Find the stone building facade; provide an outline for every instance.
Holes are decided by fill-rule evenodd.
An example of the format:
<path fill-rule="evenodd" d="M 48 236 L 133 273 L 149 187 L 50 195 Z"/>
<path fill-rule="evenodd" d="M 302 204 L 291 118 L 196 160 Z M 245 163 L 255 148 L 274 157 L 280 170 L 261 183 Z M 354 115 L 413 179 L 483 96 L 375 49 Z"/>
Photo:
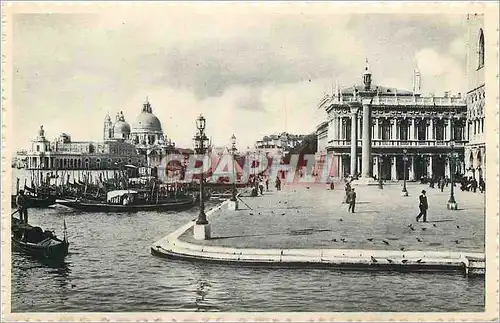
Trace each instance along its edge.
<path fill-rule="evenodd" d="M 467 105 L 467 114 L 469 141 L 465 148 L 465 159 L 467 176 L 474 177 L 477 181 L 485 175 L 486 162 L 485 131 L 485 48 L 484 21 L 484 15 L 472 14 L 467 16 L 468 34 L 467 71 L 468 85 L 468 91 L 466 95 Z"/>
<path fill-rule="evenodd" d="M 32 146 L 27 155 L 27 167 L 30 169 L 47 169 L 56 170 L 71 169 L 75 170 L 82 169 L 116 169 L 123 165 L 130 164 L 137 166 L 142 166 L 146 164 L 146 160 L 144 156 L 137 154 L 136 150 L 134 145 L 122 140 L 109 140 L 102 142 L 78 141 L 72 141 L 69 134 L 63 133 L 54 141 L 46 140 L 45 131 L 42 125 L 38 132 L 38 136 L 32 141 Z"/>
<path fill-rule="evenodd" d="M 367 65 L 363 77 L 363 84 L 341 89 L 337 86 L 335 93 L 324 95 L 318 106 L 327 112 L 327 120 L 317 126 L 318 148 L 317 161 L 331 165 L 330 176 L 343 177 L 356 174 L 361 174 L 363 166 L 361 156 L 363 144 L 363 131 L 368 128 L 363 124 L 363 109 L 369 108 L 371 112 L 369 130 L 370 150 L 368 156 L 370 163 L 366 168 L 371 177 L 394 181 L 403 179 L 405 173 L 408 180 L 417 180 L 423 178 L 449 176 L 451 171 L 463 174 L 465 170 L 464 161 L 464 147 L 468 139 L 466 114 L 467 110 L 465 101 L 461 96 L 425 97 L 420 96 L 420 73 L 416 69 L 413 76 L 413 91 L 402 90 L 381 86 L 372 86 L 371 81 L 371 73 Z M 450 167 L 450 152 L 453 145 L 453 152 L 458 155 L 458 162 L 454 163 L 455 167 Z M 354 103 L 360 106 L 359 110 L 352 108 Z M 356 138 L 356 145 L 352 145 L 352 137 Z M 354 152 L 357 159 L 351 158 Z"/>
<path fill-rule="evenodd" d="M 255 149 L 257 152 L 264 153 L 277 154 L 284 155 L 288 153 L 292 149 L 300 144 L 303 140 L 305 136 L 301 135 L 290 134 L 286 132 L 279 134 L 275 134 L 264 136 L 262 139 L 255 142 Z"/>
<path fill-rule="evenodd" d="M 127 122 L 122 112 L 117 113 L 114 123 L 108 113 L 105 118 L 103 126 L 103 142 L 81 141 L 72 141 L 70 134 L 62 133 L 55 141 L 49 141 L 45 136 L 45 130 L 41 127 L 36 138 L 32 142 L 32 146 L 27 155 L 27 167 L 31 169 L 117 169 L 120 165 L 131 164 L 137 166 L 158 166 L 165 155 L 176 151 L 175 144 L 171 140 L 167 140 L 163 132 L 161 122 L 153 113 L 151 103 L 146 99 L 141 111 L 132 127 Z"/>

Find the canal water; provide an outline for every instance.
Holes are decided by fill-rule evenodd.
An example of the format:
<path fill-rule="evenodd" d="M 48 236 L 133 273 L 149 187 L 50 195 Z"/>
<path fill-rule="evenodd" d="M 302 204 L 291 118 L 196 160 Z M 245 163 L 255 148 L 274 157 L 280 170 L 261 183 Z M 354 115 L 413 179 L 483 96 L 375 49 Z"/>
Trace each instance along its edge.
<path fill-rule="evenodd" d="M 323 269 L 288 269 L 254 268 L 166 260 L 150 256 L 149 246 L 154 242 L 197 216 L 197 209 L 176 213 L 141 212 L 129 214 L 84 213 L 57 206 L 53 208 L 30 210 L 30 223 L 52 230 L 62 237 L 63 219 L 67 222 L 70 252 L 63 267 L 51 268 L 17 253 L 12 254 L 11 306 L 13 312 L 75 312 L 218 311 L 319 311 L 324 312 L 347 311 L 407 311 L 411 312 L 442 311 L 484 311 L 484 299 L 485 285 L 484 278 L 467 278 L 458 273 L 404 273 L 343 271 Z"/>

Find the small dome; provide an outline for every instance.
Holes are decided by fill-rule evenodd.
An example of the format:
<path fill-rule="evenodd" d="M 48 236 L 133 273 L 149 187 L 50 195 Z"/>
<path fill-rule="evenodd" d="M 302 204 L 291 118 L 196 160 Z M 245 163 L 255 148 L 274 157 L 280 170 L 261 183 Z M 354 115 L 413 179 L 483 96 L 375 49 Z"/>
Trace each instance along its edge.
<path fill-rule="evenodd" d="M 115 124 L 113 126 L 113 137 L 116 139 L 126 139 L 129 137 L 131 130 L 130 126 L 125 120 L 122 112 L 121 112 L 117 115 Z"/>
<path fill-rule="evenodd" d="M 115 123 L 113 129 L 115 135 L 120 134 L 124 134 L 129 135 L 131 131 L 130 125 L 127 122 L 123 121 L 120 120 Z M 120 136 L 119 136 L 120 138 L 122 137 Z"/>

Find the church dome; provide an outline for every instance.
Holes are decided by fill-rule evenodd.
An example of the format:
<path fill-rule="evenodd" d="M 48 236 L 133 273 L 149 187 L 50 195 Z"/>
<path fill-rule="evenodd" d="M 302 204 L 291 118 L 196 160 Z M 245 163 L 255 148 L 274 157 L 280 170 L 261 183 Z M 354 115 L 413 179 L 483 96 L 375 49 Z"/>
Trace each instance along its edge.
<path fill-rule="evenodd" d="M 162 128 L 161 123 L 157 117 L 152 113 L 152 109 L 150 104 L 147 100 L 143 107 L 141 114 L 137 117 L 136 121 L 133 125 L 133 132 L 150 133 L 162 133 Z"/>
<path fill-rule="evenodd" d="M 131 130 L 130 126 L 125 120 L 122 112 L 119 112 L 121 113 L 117 115 L 116 121 L 113 126 L 113 137 L 116 139 L 126 139 L 129 137 Z"/>

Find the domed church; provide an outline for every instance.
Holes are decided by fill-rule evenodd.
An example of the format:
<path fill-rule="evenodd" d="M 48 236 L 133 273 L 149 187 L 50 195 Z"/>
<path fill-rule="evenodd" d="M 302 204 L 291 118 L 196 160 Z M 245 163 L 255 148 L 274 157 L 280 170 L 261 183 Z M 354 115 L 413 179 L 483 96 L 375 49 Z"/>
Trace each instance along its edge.
<path fill-rule="evenodd" d="M 153 113 L 152 107 L 147 97 L 136 120 L 131 127 L 126 121 L 122 112 L 118 113 L 116 117 L 115 123 L 112 123 L 110 115 L 106 116 L 104 124 L 104 141 L 122 141 L 134 144 L 138 153 L 147 157 L 148 165 L 153 166 L 159 164 L 162 157 L 175 148 L 175 144 L 171 140 L 167 140 L 163 132 L 161 122 Z"/>

